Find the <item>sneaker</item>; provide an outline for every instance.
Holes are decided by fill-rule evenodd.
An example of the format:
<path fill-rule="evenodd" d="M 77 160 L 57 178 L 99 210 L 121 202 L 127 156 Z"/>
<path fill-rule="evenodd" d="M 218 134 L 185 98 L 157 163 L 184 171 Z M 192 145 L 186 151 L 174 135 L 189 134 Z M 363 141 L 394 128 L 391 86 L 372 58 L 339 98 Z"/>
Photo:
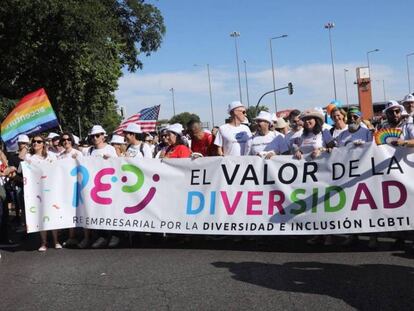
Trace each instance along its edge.
<path fill-rule="evenodd" d="M 357 235 L 349 235 L 349 237 L 348 235 L 341 245 L 344 246 L 351 246 L 358 242 L 358 240 Z"/>
<path fill-rule="evenodd" d="M 37 250 L 40 252 L 46 252 L 47 250 L 47 246 L 43 245 Z"/>
<path fill-rule="evenodd" d="M 109 249 L 110 248 L 114 248 L 118 246 L 120 242 L 120 240 L 117 236 L 113 235 L 110 240 L 108 244 Z"/>
<path fill-rule="evenodd" d="M 107 240 L 105 238 L 101 237 L 99 238 L 92 244 L 92 248 L 96 249 L 101 248 L 105 248 L 103 247 L 107 246 Z"/>
<path fill-rule="evenodd" d="M 73 238 L 69 238 L 68 240 L 63 243 L 64 248 L 65 247 L 69 247 L 68 248 L 77 246 L 80 243 L 77 240 Z"/>
<path fill-rule="evenodd" d="M 78 248 L 83 249 L 85 249 L 89 247 L 90 245 L 90 240 L 85 238 L 78 244 Z"/>
<path fill-rule="evenodd" d="M 378 247 L 378 242 L 376 237 L 370 237 L 368 245 L 368 248 L 373 249 L 377 249 Z"/>
<path fill-rule="evenodd" d="M 324 246 L 330 246 L 334 245 L 334 243 L 333 236 L 329 235 L 328 234 L 325 238 L 324 242 Z"/>
<path fill-rule="evenodd" d="M 320 243 L 320 236 L 315 236 L 311 238 L 306 241 L 307 244 L 310 245 L 316 245 Z"/>
<path fill-rule="evenodd" d="M 60 243 L 56 243 L 55 245 L 55 249 L 62 249 L 62 245 Z"/>
<path fill-rule="evenodd" d="M 26 232 L 26 225 L 19 225 L 21 226 L 17 227 L 15 231 L 17 232 L 15 233 L 19 233 Z"/>

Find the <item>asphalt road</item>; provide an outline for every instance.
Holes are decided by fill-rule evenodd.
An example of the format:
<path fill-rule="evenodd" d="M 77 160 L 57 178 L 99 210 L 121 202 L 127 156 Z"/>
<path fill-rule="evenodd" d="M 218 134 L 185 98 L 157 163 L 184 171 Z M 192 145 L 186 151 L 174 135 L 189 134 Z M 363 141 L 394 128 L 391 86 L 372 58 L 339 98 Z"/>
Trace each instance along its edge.
<path fill-rule="evenodd" d="M 355 247 L 347 249 L 338 246 L 326 247 L 312 247 L 305 244 L 303 238 L 284 238 L 261 240 L 245 240 L 237 242 L 231 239 L 211 241 L 196 237 L 184 242 L 181 236 L 170 237 L 166 240 L 158 236 L 134 237 L 131 248 L 126 241 L 120 249 L 85 250 L 69 249 L 58 250 L 50 249 L 45 253 L 35 251 L 38 242 L 36 236 L 32 236 L 16 249 L 0 250 L 0 310 L 204 310 L 410 310 L 414 310 L 414 258 L 401 251 L 390 250 L 391 244 L 383 240 L 378 251 L 367 251 L 366 241 L 362 241 Z"/>

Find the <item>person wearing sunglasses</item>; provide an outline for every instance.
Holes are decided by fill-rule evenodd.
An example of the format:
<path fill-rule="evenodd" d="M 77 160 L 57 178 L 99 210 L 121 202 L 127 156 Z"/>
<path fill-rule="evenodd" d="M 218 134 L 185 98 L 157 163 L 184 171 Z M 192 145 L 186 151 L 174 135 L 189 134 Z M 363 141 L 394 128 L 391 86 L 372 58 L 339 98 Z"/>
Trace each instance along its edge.
<path fill-rule="evenodd" d="M 141 129 L 140 125 L 134 123 L 130 123 L 124 130 L 125 139 L 128 145 L 126 152 L 126 157 L 135 158 L 152 158 L 152 153 L 151 149 L 148 144 L 144 143 L 144 135 Z"/>
<path fill-rule="evenodd" d="M 59 154 L 63 151 L 64 148 L 62 146 L 60 142 L 60 137 L 57 133 L 51 132 L 46 139 L 46 142 L 47 150 L 50 156 L 53 157 L 57 158 Z"/>
<path fill-rule="evenodd" d="M 386 104 L 386 108 L 382 111 L 387 120 L 381 125 L 381 128 L 395 128 L 401 130 L 401 135 L 399 139 L 391 142 L 392 145 L 399 146 L 407 146 L 412 147 L 414 144 L 414 124 L 410 122 L 403 116 L 408 114 L 407 113 L 402 105 L 395 100 L 391 100 Z"/>
<path fill-rule="evenodd" d="M 156 158 L 160 158 L 160 156 L 165 154 L 165 152 L 169 145 L 168 144 L 168 138 L 167 129 L 165 128 L 161 128 L 159 132 L 159 142 L 156 146 L 154 151 L 155 157 Z"/>
<path fill-rule="evenodd" d="M 106 132 L 101 125 L 94 125 L 89 133 L 89 139 L 92 145 L 83 151 L 83 156 L 90 157 L 101 157 L 105 159 L 114 158 L 118 157 L 116 151 L 114 147 L 106 143 Z M 108 240 L 111 236 L 109 230 L 95 230 L 98 236 L 97 240 L 92 244 L 92 248 L 102 248 L 108 246 Z M 84 229 L 84 237 L 82 241 L 77 246 L 82 249 L 87 248 L 91 245 L 91 238 L 92 232 L 88 229 Z"/>
<path fill-rule="evenodd" d="M 270 130 L 272 123 L 272 115 L 268 112 L 262 110 L 254 120 L 257 124 L 257 131 L 252 139 L 251 155 L 257 155 L 269 159 L 277 154 L 284 154 L 288 152 L 288 147 L 283 135 L 277 131 L 275 132 Z"/>
<path fill-rule="evenodd" d="M 84 156 L 93 156 L 102 157 L 105 159 L 117 157 L 116 151 L 114 147 L 106 143 L 106 132 L 101 125 L 94 125 L 91 130 L 89 134 L 89 139 L 92 145 L 88 148 L 84 150 Z"/>
<path fill-rule="evenodd" d="M 365 143 L 372 142 L 373 138 L 372 132 L 365 126 L 363 126 L 362 120 L 362 116 L 361 112 L 358 107 L 352 106 L 348 109 L 347 116 L 347 125 L 348 125 L 347 129 L 341 132 L 335 139 L 338 147 L 345 146 L 352 142 L 355 145 L 361 145 Z"/>
<path fill-rule="evenodd" d="M 252 134 L 248 126 L 242 124 L 246 119 L 246 107 L 239 101 L 235 101 L 228 105 L 228 112 L 230 116 L 229 122 L 219 127 L 214 143 L 217 147 L 217 155 L 222 156 L 240 156 L 249 155 L 252 141 Z"/>
<path fill-rule="evenodd" d="M 47 148 L 45 140 L 41 135 L 35 135 L 31 141 L 31 146 L 28 154 L 25 160 L 30 163 L 35 163 L 52 162 L 56 159 L 47 153 Z M 41 247 L 37 250 L 40 252 L 45 252 L 47 249 L 47 231 L 40 231 L 41 242 Z M 51 230 L 55 249 L 61 249 L 62 247 L 58 240 L 58 230 Z"/>
<path fill-rule="evenodd" d="M 75 144 L 75 140 L 74 139 L 73 134 L 69 133 L 70 132 L 66 132 L 60 135 L 60 144 L 63 146 L 64 150 L 58 155 L 58 159 L 73 158 L 80 158 L 84 155 L 78 150 L 74 148 Z"/>

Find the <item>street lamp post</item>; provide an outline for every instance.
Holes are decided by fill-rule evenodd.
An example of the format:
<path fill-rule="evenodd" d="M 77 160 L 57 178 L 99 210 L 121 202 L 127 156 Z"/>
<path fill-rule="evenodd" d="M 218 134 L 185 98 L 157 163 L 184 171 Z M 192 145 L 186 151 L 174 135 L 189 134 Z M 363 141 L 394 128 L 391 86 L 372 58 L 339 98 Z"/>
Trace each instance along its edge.
<path fill-rule="evenodd" d="M 250 105 L 249 100 L 249 93 L 248 84 L 247 71 L 247 67 L 246 60 L 243 60 L 244 64 L 245 78 L 247 100 L 247 107 L 249 108 Z"/>
<path fill-rule="evenodd" d="M 349 105 L 348 91 L 347 82 L 347 73 L 349 70 L 345 68 L 344 69 L 344 77 L 345 85 L 346 101 L 348 107 Z"/>
<path fill-rule="evenodd" d="M 213 127 L 215 123 L 214 120 L 213 101 L 212 98 L 211 78 L 210 73 L 210 68 L 209 64 L 206 64 L 208 80 L 209 90 L 210 105 L 211 111 L 212 127 Z M 201 65 L 195 64 L 193 65 L 195 66 L 199 66 Z"/>
<path fill-rule="evenodd" d="M 369 73 L 371 73 L 370 63 L 369 54 L 372 53 L 380 51 L 379 49 L 373 49 L 375 50 L 371 50 L 366 53 L 367 57 L 367 62 Z"/>
<path fill-rule="evenodd" d="M 240 35 L 240 33 L 235 31 L 231 33 L 230 36 L 234 38 L 235 43 L 236 59 L 238 76 L 239 92 L 239 97 L 241 103 L 242 101 L 241 82 L 240 75 L 240 70 L 239 61 L 238 50 L 237 39 Z"/>
<path fill-rule="evenodd" d="M 172 96 L 173 112 L 173 116 L 177 115 L 176 114 L 175 109 L 175 103 L 174 92 L 174 88 L 170 88 L 169 90 L 171 91 Z"/>
<path fill-rule="evenodd" d="M 276 89 L 275 80 L 275 73 L 273 56 L 272 41 L 273 40 L 286 37 L 289 36 L 285 34 L 280 36 L 270 38 L 269 40 L 270 50 L 271 59 L 272 71 L 273 85 L 273 89 Z M 277 111 L 277 101 L 276 92 L 274 92 L 274 96 L 275 114 Z"/>
<path fill-rule="evenodd" d="M 335 25 L 333 22 L 329 22 L 323 27 L 326 29 L 328 29 L 329 35 L 330 49 L 331 55 L 332 73 L 333 78 L 334 96 L 335 101 L 337 98 L 336 88 L 335 71 L 334 63 L 333 50 L 331 34 L 331 29 L 335 27 Z"/>
<path fill-rule="evenodd" d="M 410 56 L 414 55 L 414 51 L 413 53 L 410 53 L 406 55 L 407 71 L 408 85 L 409 93 L 411 93 L 411 87 L 410 78 L 409 63 L 409 56 Z"/>
<path fill-rule="evenodd" d="M 367 59 L 368 70 L 370 78 L 371 82 L 372 81 L 371 72 L 370 62 L 369 55 L 371 53 L 377 52 L 380 50 L 378 49 L 373 49 L 375 50 L 371 50 L 366 53 Z M 371 92 L 373 95 L 373 90 L 372 85 L 371 83 Z"/>

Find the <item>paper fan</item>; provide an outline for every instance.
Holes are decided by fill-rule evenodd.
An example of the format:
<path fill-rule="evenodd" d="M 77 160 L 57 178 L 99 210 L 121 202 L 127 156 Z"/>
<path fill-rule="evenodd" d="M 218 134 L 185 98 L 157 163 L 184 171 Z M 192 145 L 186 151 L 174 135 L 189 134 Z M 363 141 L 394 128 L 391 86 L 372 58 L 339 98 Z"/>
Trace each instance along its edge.
<path fill-rule="evenodd" d="M 384 129 L 381 129 L 376 131 L 374 135 L 375 141 L 377 145 L 385 144 L 389 144 L 393 141 L 395 141 L 399 139 L 402 133 L 402 130 L 397 128 L 388 128 Z"/>

